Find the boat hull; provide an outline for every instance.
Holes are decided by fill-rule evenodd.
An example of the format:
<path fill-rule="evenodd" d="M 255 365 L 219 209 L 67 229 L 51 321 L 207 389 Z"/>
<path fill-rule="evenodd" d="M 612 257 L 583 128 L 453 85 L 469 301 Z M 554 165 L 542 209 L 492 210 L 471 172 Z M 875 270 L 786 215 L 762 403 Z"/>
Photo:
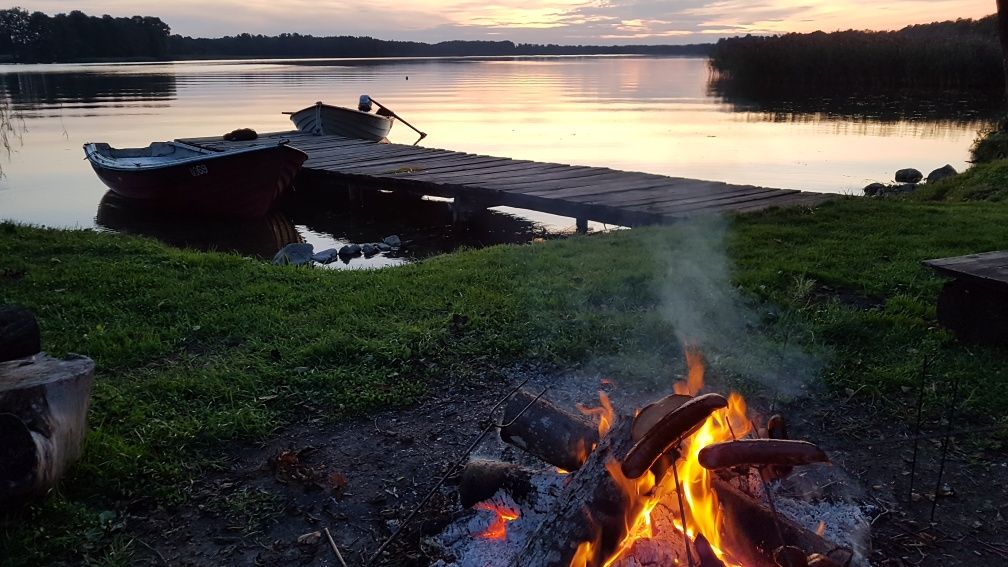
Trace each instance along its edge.
<path fill-rule="evenodd" d="M 380 141 L 386 138 L 394 122 L 392 118 L 345 108 L 318 103 L 291 114 L 290 118 L 298 130 L 305 133 L 333 135 L 369 140 Z"/>
<path fill-rule="evenodd" d="M 249 218 L 261 217 L 269 211 L 280 196 L 290 188 L 299 168 L 307 158 L 306 153 L 284 144 L 235 153 L 208 154 L 204 159 L 188 160 L 184 163 L 129 169 L 108 166 L 90 159 L 93 168 L 105 185 L 115 194 L 143 206 L 154 207 L 171 212 Z"/>

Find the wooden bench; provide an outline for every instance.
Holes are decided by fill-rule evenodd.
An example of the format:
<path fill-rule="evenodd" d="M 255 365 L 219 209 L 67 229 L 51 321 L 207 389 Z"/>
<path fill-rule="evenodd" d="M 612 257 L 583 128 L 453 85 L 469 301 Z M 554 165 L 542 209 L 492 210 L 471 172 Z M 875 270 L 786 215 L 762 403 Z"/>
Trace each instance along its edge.
<path fill-rule="evenodd" d="M 923 264 L 952 279 L 944 285 L 937 302 L 937 317 L 940 324 L 954 332 L 958 338 L 965 341 L 986 344 L 1008 344 L 1008 250 L 923 261 Z"/>

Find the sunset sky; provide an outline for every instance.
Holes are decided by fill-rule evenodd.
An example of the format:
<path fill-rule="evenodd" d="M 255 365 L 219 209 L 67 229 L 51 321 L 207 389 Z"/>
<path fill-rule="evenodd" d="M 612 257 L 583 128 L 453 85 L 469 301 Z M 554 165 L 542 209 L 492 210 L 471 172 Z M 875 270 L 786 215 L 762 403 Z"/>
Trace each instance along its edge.
<path fill-rule="evenodd" d="M 78 9 L 92 15 L 109 14 L 119 16 L 141 14 L 161 17 L 177 34 L 212 37 L 244 32 L 270 34 L 293 32 L 318 35 L 369 35 L 377 38 L 434 41 L 453 39 L 510 39 L 518 42 L 603 44 L 624 43 L 686 43 L 711 41 L 719 37 L 750 33 L 850 29 L 891 29 L 914 23 L 988 15 L 996 10 L 994 0 L 893 0 L 882 2 L 843 0 L 550 0 L 535 2 L 524 0 L 257 0 L 176 0 L 172 2 L 108 0 L 25 0 L 16 3 L 26 10 L 56 13 Z"/>

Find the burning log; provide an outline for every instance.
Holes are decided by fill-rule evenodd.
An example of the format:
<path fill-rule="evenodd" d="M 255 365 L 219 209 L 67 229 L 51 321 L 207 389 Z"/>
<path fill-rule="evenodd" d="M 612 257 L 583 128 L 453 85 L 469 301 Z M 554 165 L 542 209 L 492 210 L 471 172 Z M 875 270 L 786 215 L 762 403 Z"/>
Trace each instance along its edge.
<path fill-rule="evenodd" d="M 499 490 L 504 489 L 516 500 L 525 500 L 529 494 L 535 492 L 531 481 L 532 477 L 537 471 L 517 464 L 482 458 L 473 458 L 466 465 L 462 473 L 458 489 L 461 503 L 464 507 L 469 508 L 475 504 L 493 497 Z"/>
<path fill-rule="evenodd" d="M 69 466 L 78 458 L 86 426 L 86 418 L 95 363 L 85 357 L 71 357 L 61 360 L 44 355 L 38 355 L 32 358 L 0 363 L 0 504 L 20 502 L 34 495 L 40 494 L 56 484 Z"/>
<path fill-rule="evenodd" d="M 712 481 L 712 488 L 718 497 L 723 513 L 723 526 L 722 535 L 723 541 L 733 552 L 735 560 L 744 565 L 759 566 L 775 564 L 761 552 L 768 553 L 784 545 L 793 546 L 803 550 L 807 554 L 817 554 L 826 555 L 836 547 L 814 533 L 785 518 L 775 515 L 756 500 L 723 480 L 715 478 Z M 738 556 L 746 552 L 750 553 L 748 557 Z"/>
<path fill-rule="evenodd" d="M 8 361 L 33 355 L 41 351 L 39 327 L 35 318 L 31 311 L 23 307 L 8 305 L 0 306 L 0 362 Z"/>
<path fill-rule="evenodd" d="M 544 399 L 535 400 L 535 396 L 526 391 L 521 390 L 511 397 L 505 407 L 502 420 L 504 424 L 515 421 L 500 430 L 501 439 L 535 456 L 552 465 L 568 471 L 574 471 L 580 467 L 599 440 L 599 435 L 595 424 L 583 417 L 564 410 Z"/>
<path fill-rule="evenodd" d="M 626 533 L 625 517 L 633 517 L 640 511 L 632 509 L 641 503 L 637 501 L 631 502 L 623 488 L 618 485 L 612 474 L 619 472 L 619 466 L 612 466 L 631 446 L 631 419 L 624 417 L 618 419 L 581 467 L 571 474 L 553 509 L 512 562 L 513 567 L 568 567 L 580 549 L 587 567 L 597 567 L 616 550 Z M 583 552 L 587 545 L 592 553 Z"/>

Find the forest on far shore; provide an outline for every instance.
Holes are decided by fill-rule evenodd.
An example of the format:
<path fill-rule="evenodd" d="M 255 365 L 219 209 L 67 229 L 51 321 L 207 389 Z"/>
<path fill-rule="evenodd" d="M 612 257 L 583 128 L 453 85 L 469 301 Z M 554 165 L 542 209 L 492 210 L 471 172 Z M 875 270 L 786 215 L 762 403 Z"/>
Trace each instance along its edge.
<path fill-rule="evenodd" d="M 20 8 L 0 10 L 0 61 L 24 63 L 79 62 L 85 61 L 232 58 L 396 57 L 627 54 L 707 56 L 713 44 L 677 45 L 637 45 L 617 46 L 516 44 L 510 41 L 446 41 L 432 44 L 419 42 L 382 40 L 369 37 L 337 36 L 320 37 L 290 33 L 273 36 L 242 34 L 218 38 L 194 38 L 171 34 L 170 26 L 157 17 L 134 17 L 89 16 L 80 11 L 50 16 L 41 12 L 30 13 Z"/>

